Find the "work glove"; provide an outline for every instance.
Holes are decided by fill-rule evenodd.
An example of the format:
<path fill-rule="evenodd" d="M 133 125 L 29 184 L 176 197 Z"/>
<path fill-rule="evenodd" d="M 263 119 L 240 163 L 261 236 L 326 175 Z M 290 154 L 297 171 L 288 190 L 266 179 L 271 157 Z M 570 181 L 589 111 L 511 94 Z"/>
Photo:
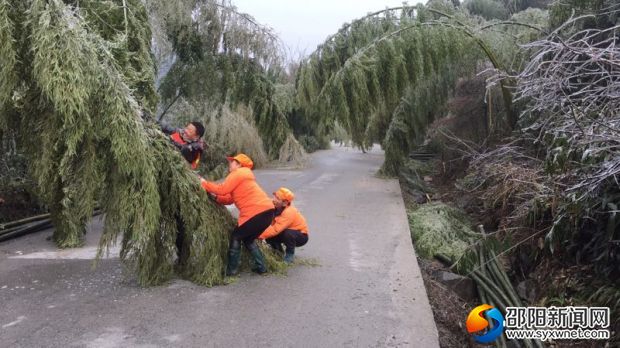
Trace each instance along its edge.
<path fill-rule="evenodd" d="M 188 144 L 185 145 L 188 150 L 193 151 L 198 151 L 202 152 L 204 149 L 204 143 L 200 140 L 198 141 L 192 142 Z"/>

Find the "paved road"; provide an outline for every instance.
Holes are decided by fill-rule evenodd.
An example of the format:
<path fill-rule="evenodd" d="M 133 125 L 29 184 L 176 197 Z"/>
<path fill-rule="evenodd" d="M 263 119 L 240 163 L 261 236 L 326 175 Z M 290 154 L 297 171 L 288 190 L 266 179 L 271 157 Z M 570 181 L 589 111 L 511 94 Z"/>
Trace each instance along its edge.
<path fill-rule="evenodd" d="M 300 257 L 317 259 L 319 267 L 301 266 L 293 268 L 286 277 L 244 274 L 237 283 L 206 289 L 178 279 L 165 286 L 145 289 L 139 288 L 126 276 L 114 255 L 104 260 L 93 271 L 91 262 L 101 225 L 99 220 L 91 223 L 87 247 L 58 252 L 45 238 L 52 232 L 44 232 L 0 245 L 0 347 L 67 347 L 74 346 L 97 347 L 156 347 L 160 346 L 199 347 L 438 347 L 437 331 L 412 246 L 400 190 L 396 181 L 379 179 L 374 176 L 384 156 L 376 150 L 366 155 L 345 147 L 315 153 L 308 167 L 303 171 L 285 170 L 257 170 L 259 181 L 269 193 L 284 184 L 295 191 L 298 197 L 297 205 L 310 222 L 310 243 L 296 252 Z"/>

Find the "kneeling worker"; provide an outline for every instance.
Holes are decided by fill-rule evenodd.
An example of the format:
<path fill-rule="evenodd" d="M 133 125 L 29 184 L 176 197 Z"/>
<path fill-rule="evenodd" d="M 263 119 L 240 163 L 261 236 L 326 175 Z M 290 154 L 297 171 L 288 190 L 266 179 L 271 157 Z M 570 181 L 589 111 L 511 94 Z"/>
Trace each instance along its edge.
<path fill-rule="evenodd" d="M 274 197 L 273 202 L 276 208 L 276 216 L 273 222 L 258 238 L 263 239 L 275 249 L 282 252 L 282 243 L 286 246 L 284 261 L 288 263 L 292 263 L 294 259 L 294 253 L 295 247 L 299 247 L 305 245 L 308 241 L 308 228 L 305 219 L 292 203 L 294 199 L 294 194 L 288 189 L 283 187 L 274 193 Z"/>

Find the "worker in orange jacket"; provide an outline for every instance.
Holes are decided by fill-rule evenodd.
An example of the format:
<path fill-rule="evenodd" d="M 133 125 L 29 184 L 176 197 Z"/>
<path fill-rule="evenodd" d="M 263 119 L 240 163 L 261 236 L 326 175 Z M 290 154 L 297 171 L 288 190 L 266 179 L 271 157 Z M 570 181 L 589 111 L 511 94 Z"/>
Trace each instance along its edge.
<path fill-rule="evenodd" d="M 175 147 L 180 151 L 182 155 L 190 165 L 193 170 L 198 169 L 201 157 L 205 147 L 205 144 L 202 138 L 204 136 L 205 130 L 204 125 L 196 120 L 187 124 L 186 127 L 182 129 L 169 126 L 159 123 L 163 133 L 169 136 L 170 140 Z"/>
<path fill-rule="evenodd" d="M 253 257 L 254 263 L 253 271 L 260 274 L 267 272 L 264 256 L 256 244 L 255 240 L 271 223 L 274 217 L 275 209 L 273 202 L 258 184 L 252 171 L 253 162 L 246 154 L 239 154 L 233 157 L 227 157 L 229 164 L 229 173 L 225 180 L 220 184 L 201 179 L 201 185 L 204 190 L 213 195 L 218 203 L 226 205 L 234 203 L 239 211 L 238 224 L 231 235 L 229 247 L 226 275 L 232 276 L 237 274 L 240 259 L 241 241 Z"/>
<path fill-rule="evenodd" d="M 293 192 L 283 187 L 274 193 L 273 202 L 276 208 L 276 216 L 273 222 L 258 238 L 263 239 L 275 249 L 282 252 L 282 243 L 286 246 L 284 261 L 291 264 L 294 260 L 294 253 L 295 247 L 299 247 L 305 245 L 308 241 L 308 229 L 306 221 L 302 215 L 292 203 L 294 196 Z"/>
<path fill-rule="evenodd" d="M 200 159 L 205 148 L 205 144 L 202 138 L 205 132 L 204 124 L 194 121 L 187 124 L 185 128 L 176 128 L 158 122 L 161 128 L 162 132 L 168 136 L 171 142 L 180 152 L 183 157 L 190 165 L 193 170 L 198 169 Z M 187 251 L 183 249 L 185 242 L 185 226 L 179 212 L 174 215 L 177 223 L 177 234 L 176 238 L 177 256 L 177 262 L 182 263 L 187 255 Z"/>

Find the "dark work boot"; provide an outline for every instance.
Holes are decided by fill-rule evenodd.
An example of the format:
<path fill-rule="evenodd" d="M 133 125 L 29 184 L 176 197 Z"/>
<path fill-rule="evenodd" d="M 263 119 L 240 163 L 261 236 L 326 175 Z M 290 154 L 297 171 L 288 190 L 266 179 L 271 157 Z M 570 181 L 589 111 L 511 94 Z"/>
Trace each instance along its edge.
<path fill-rule="evenodd" d="M 228 255 L 228 262 L 226 272 L 226 276 L 234 276 L 238 274 L 239 262 L 240 264 L 241 246 L 240 241 L 236 240 L 232 240 L 230 244 Z"/>
<path fill-rule="evenodd" d="M 292 264 L 294 260 L 294 249 L 287 248 L 286 252 L 284 256 L 284 262 L 286 262 L 288 264 Z"/>
<path fill-rule="evenodd" d="M 250 253 L 252 257 L 254 262 L 254 266 L 252 269 L 252 271 L 259 274 L 263 274 L 267 272 L 266 263 L 264 256 L 254 240 L 250 245 L 247 246 Z"/>

